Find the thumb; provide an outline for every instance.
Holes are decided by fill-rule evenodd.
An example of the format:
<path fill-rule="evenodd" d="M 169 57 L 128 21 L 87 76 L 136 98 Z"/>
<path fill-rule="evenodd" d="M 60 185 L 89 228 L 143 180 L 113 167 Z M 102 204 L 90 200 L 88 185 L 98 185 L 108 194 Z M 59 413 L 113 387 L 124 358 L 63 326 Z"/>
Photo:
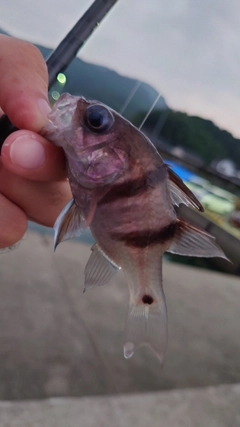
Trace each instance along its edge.
<path fill-rule="evenodd" d="M 48 76 L 47 67 L 43 57 L 39 50 L 30 43 L 0 34 L 0 106 L 7 115 L 14 125 L 21 129 L 29 129 L 38 133 L 47 121 L 47 115 L 50 110 L 48 99 Z"/>

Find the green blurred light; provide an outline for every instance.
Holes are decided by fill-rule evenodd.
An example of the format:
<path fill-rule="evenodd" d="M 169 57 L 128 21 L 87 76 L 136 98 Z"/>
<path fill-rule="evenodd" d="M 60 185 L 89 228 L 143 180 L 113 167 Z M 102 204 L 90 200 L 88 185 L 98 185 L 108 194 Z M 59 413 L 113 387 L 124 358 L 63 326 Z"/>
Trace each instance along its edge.
<path fill-rule="evenodd" d="M 58 99 L 60 96 L 59 92 L 57 91 L 53 91 L 51 94 L 51 95 L 54 100 L 58 100 Z"/>
<path fill-rule="evenodd" d="M 60 72 L 57 76 L 58 83 L 59 81 L 61 84 L 65 84 L 67 79 L 66 78 L 65 74 L 61 73 Z"/>

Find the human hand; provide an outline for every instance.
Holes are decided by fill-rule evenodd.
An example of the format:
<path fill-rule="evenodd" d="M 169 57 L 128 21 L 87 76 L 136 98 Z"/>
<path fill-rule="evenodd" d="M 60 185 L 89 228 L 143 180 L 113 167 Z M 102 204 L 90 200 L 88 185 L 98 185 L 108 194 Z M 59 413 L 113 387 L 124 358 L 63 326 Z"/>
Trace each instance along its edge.
<path fill-rule="evenodd" d="M 0 107 L 8 116 L 12 123 L 21 130 L 12 133 L 5 141 L 2 148 L 0 164 L 0 247 L 10 246 L 20 240 L 26 231 L 28 218 L 45 226 L 52 226 L 63 207 L 72 197 L 69 185 L 66 178 L 65 159 L 62 149 L 55 146 L 38 134 L 41 129 L 47 122 L 47 113 L 51 111 L 48 102 L 48 76 L 46 64 L 39 50 L 29 43 L 0 34 Z"/>

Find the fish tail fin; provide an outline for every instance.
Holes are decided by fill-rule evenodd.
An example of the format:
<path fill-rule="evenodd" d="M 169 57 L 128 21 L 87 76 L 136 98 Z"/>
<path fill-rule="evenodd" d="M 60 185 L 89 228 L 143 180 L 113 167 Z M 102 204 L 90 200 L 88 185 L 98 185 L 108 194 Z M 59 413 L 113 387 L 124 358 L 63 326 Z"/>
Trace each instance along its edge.
<path fill-rule="evenodd" d="M 134 302 L 130 302 L 129 307 L 126 325 L 126 331 L 124 349 L 124 358 L 130 358 L 134 353 L 135 349 L 142 345 L 150 346 L 155 352 L 162 363 L 164 359 L 167 342 L 167 311 L 164 293 L 162 289 L 160 289 L 160 293 L 157 298 L 148 294 L 143 295 Z"/>

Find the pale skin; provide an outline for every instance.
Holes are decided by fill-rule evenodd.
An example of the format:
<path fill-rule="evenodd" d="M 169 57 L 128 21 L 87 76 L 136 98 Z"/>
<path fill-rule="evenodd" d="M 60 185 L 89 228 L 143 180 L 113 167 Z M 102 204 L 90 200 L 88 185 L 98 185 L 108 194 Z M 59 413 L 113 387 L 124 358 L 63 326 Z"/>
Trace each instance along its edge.
<path fill-rule="evenodd" d="M 0 115 L 5 112 L 13 124 L 21 130 L 12 134 L 6 139 L 2 148 L 0 160 L 0 249 L 9 246 L 20 240 L 26 231 L 28 219 L 47 226 L 52 227 L 60 212 L 72 196 L 66 176 L 65 161 L 62 149 L 55 146 L 38 134 L 41 129 L 47 122 L 47 113 L 51 110 L 48 101 L 48 76 L 46 64 L 39 50 L 29 43 L 11 37 L 0 35 Z"/>

